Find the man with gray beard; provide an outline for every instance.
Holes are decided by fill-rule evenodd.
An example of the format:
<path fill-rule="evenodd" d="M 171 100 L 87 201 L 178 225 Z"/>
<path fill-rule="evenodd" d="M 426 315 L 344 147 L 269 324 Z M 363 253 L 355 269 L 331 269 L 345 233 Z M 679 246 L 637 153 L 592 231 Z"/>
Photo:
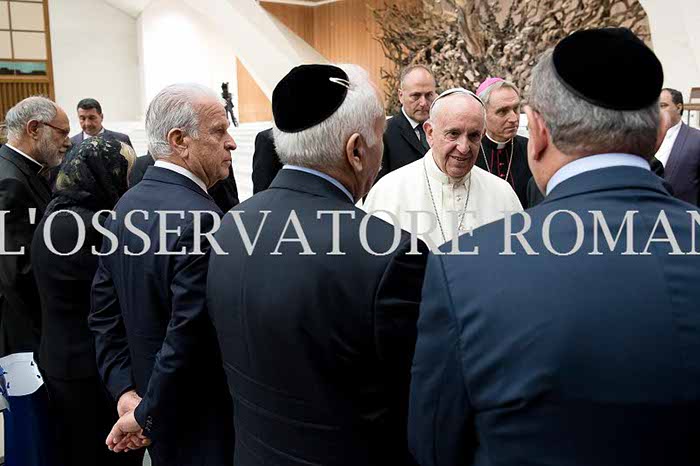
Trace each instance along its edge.
<path fill-rule="evenodd" d="M 8 211 L 4 218 L 4 248 L 0 256 L 0 293 L 2 297 L 0 308 L 0 356 L 36 349 L 39 341 L 40 323 L 40 304 L 31 268 L 29 250 L 35 226 L 42 217 L 51 195 L 45 175 L 49 169 L 59 165 L 71 144 L 68 135 L 71 128 L 66 113 L 52 101 L 43 97 L 35 96 L 24 99 L 8 111 L 6 118 L 8 141 L 0 150 L 0 211 Z M 24 254 L 16 254 L 23 247 Z"/>
<path fill-rule="evenodd" d="M 46 177 L 48 170 L 59 165 L 71 143 L 68 137 L 70 130 L 69 120 L 65 112 L 53 102 L 45 97 L 33 96 L 23 100 L 10 109 L 5 118 L 8 140 L 0 149 L 0 206 L 3 243 L 0 252 L 0 357 L 15 353 L 30 352 L 38 349 L 41 325 L 41 304 L 30 261 L 30 247 L 36 225 L 42 217 L 52 195 Z M 10 409 L 4 412 L 6 464 L 19 464 L 29 466 L 50 464 L 48 447 L 50 443 L 46 418 L 46 390 L 42 387 L 30 395 L 9 397 Z"/>

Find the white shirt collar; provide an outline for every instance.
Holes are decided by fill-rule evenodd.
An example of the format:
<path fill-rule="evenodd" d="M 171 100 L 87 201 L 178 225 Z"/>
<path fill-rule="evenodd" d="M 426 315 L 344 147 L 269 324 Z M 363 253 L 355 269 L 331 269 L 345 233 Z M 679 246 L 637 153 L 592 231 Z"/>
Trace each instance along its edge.
<path fill-rule="evenodd" d="M 414 130 L 415 132 L 417 126 L 421 125 L 421 124 L 409 117 L 405 111 L 404 107 L 402 105 L 401 110 L 402 112 L 405 117 L 409 122 Z"/>
<path fill-rule="evenodd" d="M 546 190 L 547 195 L 560 183 L 579 174 L 598 169 L 619 166 L 630 166 L 650 170 L 649 163 L 641 157 L 636 155 L 620 153 L 608 153 L 582 157 L 563 166 L 552 176 L 547 185 Z"/>
<path fill-rule="evenodd" d="M 90 139 L 88 138 L 94 137 L 88 134 L 83 131 L 83 140 Z M 103 126 L 101 130 L 97 135 L 100 135 L 104 133 L 105 132 L 105 128 Z"/>
<path fill-rule="evenodd" d="M 25 153 L 8 143 L 4 144 L 8 147 L 21 155 L 35 164 L 39 165 L 42 169 L 44 166 L 40 163 Z"/>
<path fill-rule="evenodd" d="M 203 181 L 191 172 L 188 170 L 180 166 L 164 160 L 156 160 L 154 166 L 163 168 L 177 173 L 188 178 L 194 182 L 207 194 L 207 188 Z"/>
<path fill-rule="evenodd" d="M 485 134 L 488 139 L 495 144 L 496 144 L 498 149 L 501 149 L 506 146 L 507 143 L 511 141 L 509 140 L 504 142 L 500 142 L 495 140 L 489 136 L 487 131 L 485 131 Z"/>
<path fill-rule="evenodd" d="M 282 167 L 283 169 L 294 170 L 303 172 L 311 174 L 322 178 L 329 182 L 341 190 L 345 194 L 346 194 L 352 203 L 356 203 L 352 195 L 347 188 L 343 185 L 337 180 L 329 175 L 320 171 L 310 168 L 287 164 Z"/>
<path fill-rule="evenodd" d="M 668 129 L 663 141 L 657 152 L 655 156 L 662 164 L 665 168 L 680 130 L 682 125 L 682 120 L 675 125 Z"/>

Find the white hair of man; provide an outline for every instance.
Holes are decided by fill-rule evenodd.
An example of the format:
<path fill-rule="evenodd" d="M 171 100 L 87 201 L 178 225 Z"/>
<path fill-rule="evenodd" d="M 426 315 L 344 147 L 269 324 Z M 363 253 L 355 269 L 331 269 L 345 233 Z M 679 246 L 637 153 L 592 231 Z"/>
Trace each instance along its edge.
<path fill-rule="evenodd" d="M 658 101 L 641 110 L 627 111 L 607 109 L 592 104 L 573 94 L 558 80 L 552 59 L 552 51 L 547 51 L 532 71 L 529 106 L 541 115 L 550 132 L 554 145 L 565 154 L 573 156 L 582 156 L 603 153 L 628 153 L 642 156 L 648 159 L 655 153 L 657 130 L 659 126 L 659 108 Z"/>
<path fill-rule="evenodd" d="M 489 105 L 491 94 L 498 89 L 505 88 L 514 90 L 518 96 L 520 96 L 520 92 L 516 85 L 509 81 L 499 81 L 487 87 L 487 88 L 477 95 L 481 100 L 485 106 Z"/>
<path fill-rule="evenodd" d="M 358 65 L 337 65 L 346 72 L 350 85 L 346 98 L 338 109 L 328 118 L 319 124 L 305 130 L 294 133 L 281 132 L 275 124 L 273 131 L 276 151 L 282 163 L 317 169 L 340 167 L 344 158 L 346 143 L 352 134 L 359 133 L 363 138 L 368 146 L 372 147 L 379 142 L 374 131 L 375 120 L 384 116 L 383 106 L 377 96 L 376 91 L 366 71 Z"/>
<path fill-rule="evenodd" d="M 32 96 L 22 100 L 10 109 L 6 114 L 5 123 L 7 131 L 8 141 L 12 142 L 21 139 L 24 133 L 27 124 L 32 120 L 44 123 L 49 123 L 57 116 L 57 108 L 54 102 L 43 96 Z"/>
<path fill-rule="evenodd" d="M 442 107 L 447 99 L 452 99 L 458 96 L 467 99 L 473 99 L 479 103 L 484 121 L 484 126 L 486 123 L 486 113 L 484 104 L 477 95 L 472 92 L 462 88 L 454 88 L 442 92 L 433 102 L 430 109 L 429 119 L 433 124 L 437 116 L 441 113 Z"/>
<path fill-rule="evenodd" d="M 172 149 L 168 141 L 168 133 L 174 129 L 180 129 L 184 135 L 198 139 L 199 117 L 195 104 L 198 100 L 209 98 L 220 100 L 218 94 L 206 86 L 193 83 L 180 83 L 167 86 L 154 97 L 149 105 L 146 115 L 145 124 L 148 141 L 148 150 L 154 159 L 171 155 Z"/>

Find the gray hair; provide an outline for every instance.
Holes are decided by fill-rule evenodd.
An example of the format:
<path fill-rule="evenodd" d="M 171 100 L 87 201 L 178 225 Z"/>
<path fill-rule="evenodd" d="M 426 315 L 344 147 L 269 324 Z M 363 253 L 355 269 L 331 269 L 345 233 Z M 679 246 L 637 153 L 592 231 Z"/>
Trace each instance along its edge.
<path fill-rule="evenodd" d="M 529 105 L 542 116 L 551 134 L 552 140 L 559 150 L 570 156 L 582 156 L 600 153 L 628 153 L 642 156 L 648 159 L 655 153 L 659 116 L 658 98 L 652 105 L 640 110 L 626 111 L 607 109 L 592 104 L 575 95 L 560 82 L 555 72 L 551 50 L 544 54 L 533 70 L 529 99 Z"/>
<path fill-rule="evenodd" d="M 353 133 L 359 133 L 370 147 L 379 142 L 373 129 L 376 119 L 384 116 L 384 109 L 366 71 L 357 65 L 337 65 L 347 73 L 350 86 L 346 98 L 336 112 L 319 124 L 300 132 L 288 133 L 280 131 L 275 124 L 273 130 L 276 151 L 282 163 L 317 169 L 325 169 L 341 166 L 346 142 Z"/>
<path fill-rule="evenodd" d="M 148 140 L 148 149 L 152 157 L 156 160 L 161 157 L 172 155 L 172 149 L 168 141 L 168 133 L 174 129 L 180 129 L 184 134 L 193 138 L 198 138 L 199 116 L 194 104 L 198 100 L 204 98 L 213 98 L 218 100 L 219 96 L 215 92 L 203 85 L 191 83 L 169 85 L 160 91 L 152 100 L 146 113 L 145 124 Z"/>
<path fill-rule="evenodd" d="M 399 88 L 403 89 L 405 81 L 408 75 L 417 69 L 421 69 L 428 73 L 436 84 L 436 81 L 433 73 L 427 65 L 421 64 L 414 64 L 406 67 L 401 70 L 399 80 Z"/>
<path fill-rule="evenodd" d="M 477 95 L 482 101 L 485 106 L 489 105 L 491 95 L 495 90 L 503 88 L 512 89 L 520 96 L 520 91 L 515 84 L 509 81 L 499 81 L 487 87 L 487 88 Z"/>
<path fill-rule="evenodd" d="M 5 122 L 9 141 L 20 139 L 22 136 L 28 123 L 33 120 L 43 123 L 49 123 L 57 116 L 57 108 L 54 102 L 44 96 L 31 96 L 19 102 L 7 112 Z"/>

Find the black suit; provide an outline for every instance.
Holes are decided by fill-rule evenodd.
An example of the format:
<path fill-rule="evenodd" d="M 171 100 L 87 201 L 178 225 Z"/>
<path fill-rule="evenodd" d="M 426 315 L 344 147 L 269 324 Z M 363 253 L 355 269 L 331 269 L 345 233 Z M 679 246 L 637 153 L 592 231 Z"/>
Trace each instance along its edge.
<path fill-rule="evenodd" d="M 229 168 L 229 176 L 225 179 L 218 181 L 207 191 L 214 200 L 221 211 L 226 212 L 235 206 L 238 205 L 239 201 L 236 182 L 232 167 Z M 155 165 L 154 159 L 148 153 L 144 156 L 138 157 L 134 163 L 129 175 L 129 187 L 133 187 L 141 181 L 148 167 Z"/>
<path fill-rule="evenodd" d="M 252 177 L 254 194 L 264 190 L 268 188 L 283 165 L 279 159 L 275 149 L 273 133 L 272 128 L 260 132 L 256 137 L 255 142 L 255 148 L 253 156 L 253 168 Z"/>
<path fill-rule="evenodd" d="M 364 214 L 340 189 L 316 175 L 283 168 L 268 189 L 243 203 L 238 208 L 247 231 L 253 236 L 261 220 L 260 210 L 271 210 L 251 256 L 246 251 L 230 214 L 225 217 L 216 238 L 229 256 L 211 255 L 207 293 L 209 308 L 217 333 L 236 413 L 236 465 L 401 465 L 412 464 L 406 444 L 406 412 L 410 366 L 415 339 L 415 328 L 426 254 L 406 255 L 410 247 L 409 235 L 403 232 L 396 252 L 378 257 L 363 251 L 357 231 Z M 296 212 L 314 255 L 299 255 L 299 244 L 282 243 L 279 256 L 272 254 L 292 209 Z M 388 251 L 393 240 L 394 227 L 373 216 L 367 226 L 367 237 L 375 251 Z M 347 255 L 327 256 L 331 249 L 331 216 L 316 217 L 320 211 L 352 211 L 357 218 L 340 217 L 340 249 Z"/>
<path fill-rule="evenodd" d="M 150 167 L 141 182 L 125 194 L 115 207 L 116 220 L 108 219 L 104 226 L 117 236 L 120 248 L 116 253 L 101 257 L 92 290 L 92 311 L 89 318 L 90 327 L 95 335 L 98 366 L 106 385 L 115 398 L 133 387 L 144 398 L 135 411 L 135 418 L 154 443 L 149 449 L 154 465 L 231 466 L 233 458 L 232 410 L 214 332 L 206 312 L 205 289 L 208 256 L 191 254 L 194 239 L 192 211 L 209 211 L 222 215 L 214 202 L 196 183 L 184 176 L 161 167 Z M 124 245 L 136 252 L 142 251 L 143 241 L 125 228 L 125 214 L 136 209 L 148 209 L 149 220 L 138 214 L 131 218 L 135 226 L 150 237 L 151 249 L 143 255 L 129 256 L 121 252 Z M 155 210 L 185 211 L 185 219 L 173 214 L 168 217 L 168 230 L 180 229 L 180 234 L 167 234 L 165 245 L 159 246 L 159 217 Z M 210 215 L 202 215 L 202 232 L 210 231 L 213 221 Z M 187 255 L 156 255 L 161 246 L 170 251 L 186 250 Z M 202 242 L 203 251 L 208 249 L 206 242 Z M 106 240 L 103 249 L 110 244 Z"/>
<path fill-rule="evenodd" d="M 42 303 L 42 332 L 40 348 L 35 357 L 42 371 L 50 398 L 51 418 L 57 441 L 57 466 L 121 466 L 142 464 L 143 450 L 116 455 L 108 451 L 104 442 L 113 425 L 118 419 L 116 402 L 106 390 L 99 377 L 95 360 L 94 339 L 87 326 L 87 318 L 90 308 L 90 288 L 98 263 L 98 256 L 91 253 L 92 245 L 99 251 L 103 236 L 90 226 L 94 212 L 86 208 L 72 207 L 72 211 L 78 214 L 86 228 L 84 245 L 73 255 L 58 256 L 49 250 L 43 236 L 46 218 L 42 219 L 34 235 L 31 258 Z M 50 232 L 54 248 L 61 252 L 71 251 L 78 243 L 78 227 L 74 217 L 65 212 L 54 216 Z"/>
<path fill-rule="evenodd" d="M 39 172 L 42 166 L 29 160 L 6 145 L 0 147 L 0 211 L 10 211 L 4 216 L 5 254 L 0 254 L 0 356 L 25 351 L 34 351 L 38 347 L 41 325 L 41 307 L 30 261 L 30 252 L 32 239 L 36 225 L 41 219 L 51 196 L 50 190 L 46 180 Z M 17 255 L 7 254 L 12 251 L 19 251 L 21 247 L 25 248 L 24 253 Z M 35 209 L 34 222 L 30 221 L 29 209 Z"/>
<path fill-rule="evenodd" d="M 388 121 L 386 129 L 383 136 L 384 148 L 382 168 L 376 180 L 388 173 L 402 167 L 419 159 L 429 150 L 429 147 L 424 146 L 418 138 L 414 129 L 401 110 Z"/>

